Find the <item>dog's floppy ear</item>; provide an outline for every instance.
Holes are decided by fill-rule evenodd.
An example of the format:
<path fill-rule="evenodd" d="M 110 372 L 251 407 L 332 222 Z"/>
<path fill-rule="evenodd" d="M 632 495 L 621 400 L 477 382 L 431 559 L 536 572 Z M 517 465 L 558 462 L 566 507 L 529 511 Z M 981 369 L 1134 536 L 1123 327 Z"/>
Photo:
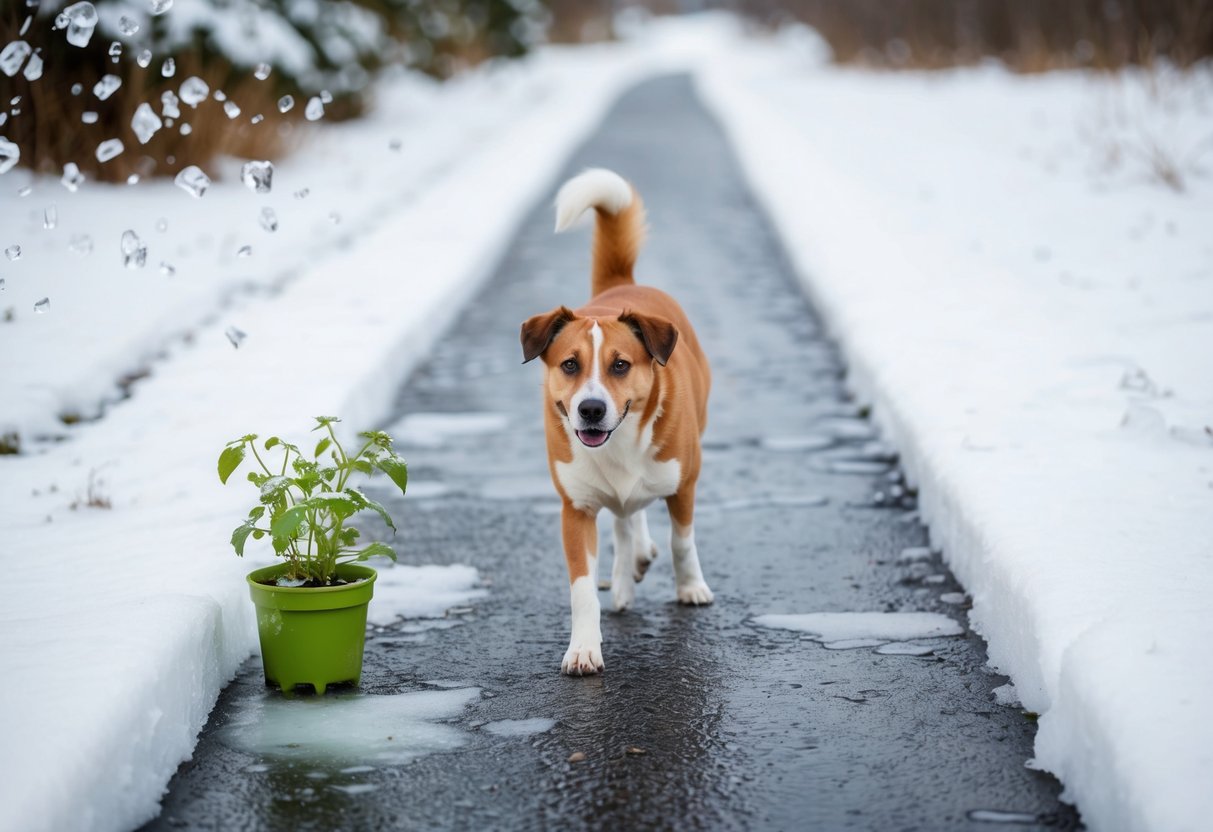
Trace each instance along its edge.
<path fill-rule="evenodd" d="M 618 318 L 621 322 L 627 324 L 643 343 L 648 353 L 662 366 L 666 364 L 676 345 L 679 335 L 676 325 L 661 317 L 626 311 Z"/>
<path fill-rule="evenodd" d="M 565 325 L 576 318 L 575 314 L 563 305 L 554 310 L 531 317 L 521 325 L 521 342 L 524 360 L 524 364 L 543 354 L 551 342 Z"/>

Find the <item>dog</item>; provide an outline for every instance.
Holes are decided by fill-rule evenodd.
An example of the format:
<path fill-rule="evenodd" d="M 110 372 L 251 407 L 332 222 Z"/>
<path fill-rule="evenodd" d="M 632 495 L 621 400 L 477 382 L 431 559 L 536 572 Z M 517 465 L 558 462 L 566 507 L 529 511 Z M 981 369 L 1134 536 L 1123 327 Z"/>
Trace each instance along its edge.
<path fill-rule="evenodd" d="M 520 328 L 524 364 L 540 357 L 546 367 L 543 388 L 544 421 L 550 474 L 562 502 L 562 538 L 570 582 L 571 638 L 562 662 L 562 673 L 587 676 L 604 670 L 597 579 L 597 516 L 604 507 L 614 514 L 614 562 L 611 585 L 615 610 L 626 610 L 634 601 L 635 587 L 658 554 L 648 529 L 645 507 L 664 498 L 672 523 L 671 546 L 678 602 L 689 605 L 710 605 L 714 596 L 702 574 L 693 529 L 695 490 L 701 466 L 701 438 L 706 422 L 711 369 L 687 317 L 674 299 L 660 290 L 634 283 L 633 268 L 646 232 L 645 211 L 638 192 L 617 173 L 593 168 L 565 182 L 556 196 L 556 232 L 564 231 L 588 209 L 595 209 L 590 302 L 574 311 L 563 306 L 527 319 Z"/>

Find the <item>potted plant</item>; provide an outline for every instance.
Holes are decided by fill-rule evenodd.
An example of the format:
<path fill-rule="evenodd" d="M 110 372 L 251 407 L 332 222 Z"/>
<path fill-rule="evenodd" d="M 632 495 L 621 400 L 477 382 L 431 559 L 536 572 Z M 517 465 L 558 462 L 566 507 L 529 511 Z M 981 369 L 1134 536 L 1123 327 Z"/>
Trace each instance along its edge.
<path fill-rule="evenodd" d="M 391 448 L 392 440 L 385 432 L 362 432 L 363 446 L 353 455 L 346 453 L 333 428 L 336 417 L 318 417 L 316 430 L 324 433 L 309 459 L 298 447 L 273 436 L 264 441 L 260 452 L 255 433 L 227 443 L 218 460 L 219 478 L 224 484 L 250 454 L 256 467 L 246 477 L 259 491 L 258 503 L 248 513 L 247 519 L 232 532 L 231 542 L 238 556 L 243 556 L 246 540 L 269 537 L 282 563 L 252 571 L 247 578 L 257 617 L 266 681 L 289 693 L 299 684 L 310 684 L 319 695 L 331 684 L 360 682 L 368 603 L 372 596 L 376 572 L 360 563 L 378 555 L 396 560 L 394 549 L 381 541 L 359 546 L 360 531 L 346 523 L 361 512 L 376 512 L 394 533 L 394 523 L 385 508 L 349 484 L 354 475 L 369 476 L 380 469 L 405 493 L 408 466 Z"/>

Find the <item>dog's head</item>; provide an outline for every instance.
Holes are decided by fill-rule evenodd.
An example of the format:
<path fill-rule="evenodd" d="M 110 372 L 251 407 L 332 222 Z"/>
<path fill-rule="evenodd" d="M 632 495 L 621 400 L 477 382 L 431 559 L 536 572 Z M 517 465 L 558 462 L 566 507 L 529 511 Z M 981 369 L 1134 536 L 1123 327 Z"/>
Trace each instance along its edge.
<path fill-rule="evenodd" d="M 546 365 L 546 391 L 568 428 L 585 447 L 602 447 L 630 413 L 642 413 L 653 386 L 658 367 L 667 364 L 677 342 L 678 330 L 671 322 L 661 317 L 626 311 L 616 317 L 579 316 L 564 306 L 535 316 L 522 323 L 521 334 L 524 364 L 540 356 Z"/>

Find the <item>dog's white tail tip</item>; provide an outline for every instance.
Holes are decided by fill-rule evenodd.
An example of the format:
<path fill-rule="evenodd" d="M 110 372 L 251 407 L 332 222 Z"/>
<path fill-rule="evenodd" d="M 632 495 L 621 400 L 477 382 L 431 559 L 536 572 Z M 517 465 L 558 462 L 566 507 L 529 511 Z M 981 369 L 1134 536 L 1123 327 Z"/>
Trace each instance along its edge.
<path fill-rule="evenodd" d="M 563 183 L 555 199 L 556 219 L 555 232 L 565 231 L 589 208 L 599 208 L 611 214 L 617 214 L 631 204 L 633 198 L 631 185 L 615 172 L 602 168 L 590 168 Z"/>

